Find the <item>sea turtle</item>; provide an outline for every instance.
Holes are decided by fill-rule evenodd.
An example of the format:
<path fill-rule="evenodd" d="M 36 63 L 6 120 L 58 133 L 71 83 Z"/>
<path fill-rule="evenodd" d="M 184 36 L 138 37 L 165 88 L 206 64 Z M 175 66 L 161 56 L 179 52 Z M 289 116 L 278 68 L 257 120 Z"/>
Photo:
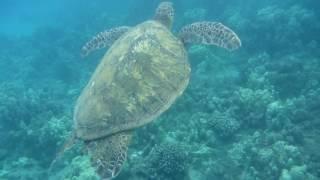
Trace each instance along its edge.
<path fill-rule="evenodd" d="M 112 179 L 118 175 L 126 159 L 128 146 L 134 130 L 152 121 L 171 106 L 178 96 L 182 94 L 188 84 L 191 70 L 188 61 L 187 53 L 184 46 L 187 43 L 197 43 L 220 46 L 229 50 L 235 50 L 241 46 L 241 41 L 232 30 L 218 22 L 198 22 L 184 26 L 176 37 L 170 30 L 172 26 L 174 15 L 173 3 L 169 2 L 161 2 L 157 8 L 153 19 L 144 22 L 134 27 L 124 26 L 101 32 L 82 47 L 82 54 L 85 56 L 95 50 L 110 46 L 77 101 L 74 113 L 74 130 L 76 138 L 84 141 L 88 150 L 92 165 L 96 168 L 98 175 L 103 179 Z"/>

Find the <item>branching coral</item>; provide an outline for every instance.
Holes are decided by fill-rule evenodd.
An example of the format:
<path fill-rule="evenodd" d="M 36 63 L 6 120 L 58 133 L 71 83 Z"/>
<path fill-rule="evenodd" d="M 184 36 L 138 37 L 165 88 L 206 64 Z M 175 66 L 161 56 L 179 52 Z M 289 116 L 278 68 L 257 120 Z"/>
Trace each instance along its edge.
<path fill-rule="evenodd" d="M 39 132 L 39 142 L 43 144 L 56 143 L 56 145 L 61 146 L 63 142 L 66 138 L 67 139 L 69 127 L 68 126 L 69 123 L 67 122 L 71 122 L 71 119 L 65 116 L 61 118 L 52 117 L 43 127 L 42 126 Z"/>
<path fill-rule="evenodd" d="M 268 104 L 269 104 L 274 101 L 274 97 L 273 92 L 267 89 L 261 89 L 255 90 L 247 88 L 240 88 L 236 93 L 235 97 L 238 97 L 235 102 L 235 104 L 236 102 L 239 109 L 237 111 L 242 120 L 247 126 L 256 127 L 264 127 L 265 125 L 265 116 Z"/>

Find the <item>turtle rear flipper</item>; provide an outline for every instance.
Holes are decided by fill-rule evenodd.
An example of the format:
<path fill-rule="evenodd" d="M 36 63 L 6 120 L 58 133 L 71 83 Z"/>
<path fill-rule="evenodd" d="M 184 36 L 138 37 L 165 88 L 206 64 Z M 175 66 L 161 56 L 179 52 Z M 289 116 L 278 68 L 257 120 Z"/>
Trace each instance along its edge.
<path fill-rule="evenodd" d="M 96 50 L 111 46 L 120 36 L 127 32 L 130 28 L 131 27 L 125 26 L 121 26 L 119 27 L 113 28 L 99 33 L 90 40 L 83 46 L 81 50 L 81 54 L 82 56 L 86 56 L 90 54 L 92 52 Z"/>
<path fill-rule="evenodd" d="M 235 32 L 234 32 L 229 28 L 218 22 L 212 22 L 205 21 L 201 22 L 198 22 L 184 26 L 179 33 L 179 36 L 184 43 L 193 43 L 197 44 L 214 45 L 227 49 L 231 51 L 237 49 L 241 46 L 241 42 L 239 38 Z"/>
<path fill-rule="evenodd" d="M 96 140 L 87 142 L 87 146 L 91 159 L 92 164 L 96 169 L 97 174 L 103 179 L 106 180 L 112 179 L 118 175 L 123 165 L 126 160 L 127 156 L 128 145 L 129 145 L 131 138 L 132 134 L 131 130 L 126 132 L 122 132 L 106 137 Z"/>

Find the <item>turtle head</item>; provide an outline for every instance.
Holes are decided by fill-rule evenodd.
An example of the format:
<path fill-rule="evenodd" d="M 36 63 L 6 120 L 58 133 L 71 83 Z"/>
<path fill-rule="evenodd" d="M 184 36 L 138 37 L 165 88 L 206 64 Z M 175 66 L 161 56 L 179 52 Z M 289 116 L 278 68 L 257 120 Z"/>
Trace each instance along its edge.
<path fill-rule="evenodd" d="M 173 4 L 170 2 L 161 2 L 158 6 L 156 10 L 154 20 L 158 21 L 164 25 L 169 29 L 171 29 L 173 23 L 174 15 L 174 11 Z"/>

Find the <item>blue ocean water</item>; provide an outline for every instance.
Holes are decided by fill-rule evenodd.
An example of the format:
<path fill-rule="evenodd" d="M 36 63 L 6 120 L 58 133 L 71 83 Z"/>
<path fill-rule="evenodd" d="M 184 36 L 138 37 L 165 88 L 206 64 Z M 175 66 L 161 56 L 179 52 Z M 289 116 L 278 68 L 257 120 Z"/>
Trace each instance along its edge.
<path fill-rule="evenodd" d="M 175 16 L 172 31 L 175 36 L 184 25 L 200 21 L 217 21 L 232 29 L 241 38 L 242 46 L 233 52 L 214 46 L 191 44 L 186 46 L 191 68 L 190 82 L 186 90 L 173 104 L 170 108 L 150 123 L 135 129 L 128 151 L 127 160 L 116 179 L 123 180 L 210 180 L 214 179 L 233 180 L 320 180 L 320 81 L 320 2 L 316 0 L 285 0 L 281 1 L 269 0 L 249 0 L 245 1 L 235 0 L 172 0 L 175 10 Z M 108 48 L 97 50 L 87 57 L 81 57 L 81 47 L 98 33 L 111 28 L 127 25 L 132 27 L 153 17 L 160 0 L 129 0 L 107 1 L 103 0 L 89 1 L 81 0 L 57 1 L 32 0 L 28 1 L 14 0 L 1 0 L 0 5 L 0 180 L 41 180 L 45 179 L 58 180 L 95 180 L 100 178 L 90 160 L 85 143 L 79 140 L 71 148 L 64 148 L 74 129 L 73 118 L 74 108 L 77 100 Z"/>

